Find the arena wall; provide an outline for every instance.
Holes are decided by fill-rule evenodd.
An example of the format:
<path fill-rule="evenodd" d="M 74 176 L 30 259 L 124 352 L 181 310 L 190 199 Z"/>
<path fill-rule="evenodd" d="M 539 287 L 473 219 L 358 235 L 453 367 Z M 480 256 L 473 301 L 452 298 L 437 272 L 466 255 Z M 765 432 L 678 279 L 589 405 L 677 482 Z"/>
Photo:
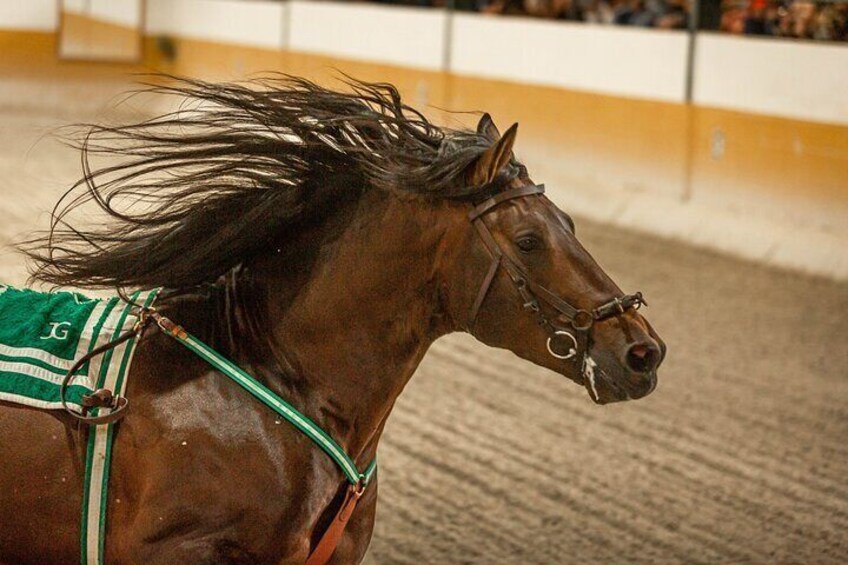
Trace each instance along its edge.
<path fill-rule="evenodd" d="M 142 6 L 133 0 L 62 0 L 63 9 L 67 12 L 83 14 L 95 19 L 115 25 L 131 27 L 135 28 L 142 20 Z"/>
<path fill-rule="evenodd" d="M 295 0 L 290 3 L 289 39 L 288 48 L 298 51 L 434 70 L 443 70 L 448 15 L 445 11 L 421 8 L 389 7 L 377 5 Z"/>
<path fill-rule="evenodd" d="M 687 47 L 688 37 L 684 32 L 657 33 L 651 30 L 633 28 L 597 26 L 566 22 L 537 20 L 528 18 L 504 18 L 482 17 L 476 14 L 457 14 L 453 19 L 453 30 L 449 61 L 450 71 L 462 74 L 625 96 L 677 102 L 683 102 L 685 95 Z M 618 69 L 614 74 L 608 71 L 612 68 Z"/>
<path fill-rule="evenodd" d="M 58 23 L 58 12 L 55 0 L 13 0 L 0 2 L 0 29 L 11 30 L 42 31 L 51 32 L 56 30 Z"/>
<path fill-rule="evenodd" d="M 710 33 L 699 34 L 695 54 L 694 102 L 701 105 L 807 120 L 848 125 L 848 49 L 846 45 L 726 36 Z"/>
<path fill-rule="evenodd" d="M 186 38 L 205 40 L 275 49 L 284 48 L 284 36 L 286 4 L 281 2 L 229 0 L 148 0 L 146 22 L 148 35 L 164 35 L 171 34 Z"/>
<path fill-rule="evenodd" d="M 540 85 L 680 103 L 686 102 L 688 36 L 682 32 L 609 27 L 511 17 L 493 17 L 436 10 L 312 0 L 147 0 L 147 34 L 176 34 L 180 37 L 270 48 L 286 48 L 303 52 Z M 692 101 L 698 105 L 848 126 L 848 48 L 841 45 L 728 36 L 701 32 L 695 43 Z M 0 29 L 55 31 L 58 19 L 55 0 L 13 0 L 0 3 Z M 104 0 L 95 0 L 95 5 L 112 6 L 103 15 L 114 22 L 133 19 Z"/>

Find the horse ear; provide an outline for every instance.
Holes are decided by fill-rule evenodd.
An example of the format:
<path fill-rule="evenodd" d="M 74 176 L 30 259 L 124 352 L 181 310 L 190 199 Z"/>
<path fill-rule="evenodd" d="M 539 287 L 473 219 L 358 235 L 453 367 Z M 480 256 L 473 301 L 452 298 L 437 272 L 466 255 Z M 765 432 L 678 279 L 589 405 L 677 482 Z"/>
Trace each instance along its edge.
<path fill-rule="evenodd" d="M 481 186 L 491 183 L 497 176 L 500 170 L 509 163 L 513 155 L 512 150 L 517 134 L 518 123 L 515 123 L 489 148 L 472 163 L 467 170 L 466 180 L 470 186 Z"/>
<path fill-rule="evenodd" d="M 493 142 L 498 140 L 501 136 L 501 135 L 498 129 L 495 125 L 489 113 L 483 113 L 477 126 L 477 133 L 486 136 Z"/>

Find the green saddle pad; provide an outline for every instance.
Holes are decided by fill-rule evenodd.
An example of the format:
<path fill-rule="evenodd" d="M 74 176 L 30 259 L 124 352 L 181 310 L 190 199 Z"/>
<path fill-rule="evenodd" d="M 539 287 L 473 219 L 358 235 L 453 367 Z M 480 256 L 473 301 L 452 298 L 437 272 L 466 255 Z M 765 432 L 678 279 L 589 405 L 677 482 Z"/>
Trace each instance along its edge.
<path fill-rule="evenodd" d="M 0 285 L 0 399 L 41 409 L 61 409 L 59 390 L 63 378 L 76 361 L 95 348 L 110 342 L 132 328 L 136 321 L 138 308 L 117 297 L 96 300 L 73 292 L 46 293 Z M 81 412 L 80 400 L 82 396 L 102 386 L 111 371 L 121 382 L 129 367 L 134 345 L 130 343 L 125 347 L 110 351 L 96 357 L 80 367 L 70 382 L 66 397 L 70 408 Z M 155 296 L 155 292 L 137 292 L 131 298 L 137 304 L 150 304 Z"/>

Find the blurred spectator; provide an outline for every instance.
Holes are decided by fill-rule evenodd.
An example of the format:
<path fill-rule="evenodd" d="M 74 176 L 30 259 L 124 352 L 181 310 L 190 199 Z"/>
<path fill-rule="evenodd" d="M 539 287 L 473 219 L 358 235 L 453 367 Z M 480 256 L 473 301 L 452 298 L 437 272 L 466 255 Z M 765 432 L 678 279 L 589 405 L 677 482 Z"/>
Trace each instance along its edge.
<path fill-rule="evenodd" d="M 455 0 L 454 5 L 458 10 L 479 12 L 489 14 L 526 15 L 542 18 L 581 21 L 591 23 L 629 25 L 647 27 L 653 26 L 668 29 L 684 28 L 687 26 L 690 0 Z"/>
<path fill-rule="evenodd" d="M 735 34 L 741 34 L 745 33 L 747 13 L 746 9 L 741 5 L 735 3 L 727 3 L 727 6 L 723 8 L 720 24 L 720 31 Z"/>
<path fill-rule="evenodd" d="M 816 15 L 813 24 L 813 39 L 829 41 L 848 41 L 848 2 L 840 4 L 832 4 L 824 6 Z"/>
<path fill-rule="evenodd" d="M 848 41 L 848 0 L 701 0 L 701 21 L 707 23 L 706 29 L 718 29 L 726 33 L 811 39 L 827 41 Z M 353 0 L 405 5 L 441 7 L 450 6 L 461 11 L 474 11 L 487 14 L 522 15 L 540 18 L 579 21 L 600 24 L 610 24 L 667 29 L 686 29 L 689 25 L 692 0 L 414 0 Z"/>
<path fill-rule="evenodd" d="M 723 0 L 720 30 L 726 33 L 774 36 L 793 38 L 832 41 L 848 41 L 848 2 L 815 2 L 808 0 Z"/>
<path fill-rule="evenodd" d="M 611 24 L 615 23 L 615 7 L 609 2 L 605 0 L 589 0 L 584 6 L 584 21 L 589 23 L 604 24 Z"/>
<path fill-rule="evenodd" d="M 669 0 L 663 4 L 662 10 L 658 12 L 654 23 L 655 27 L 663 29 L 684 29 L 688 27 L 689 23 L 689 4 L 688 0 Z"/>

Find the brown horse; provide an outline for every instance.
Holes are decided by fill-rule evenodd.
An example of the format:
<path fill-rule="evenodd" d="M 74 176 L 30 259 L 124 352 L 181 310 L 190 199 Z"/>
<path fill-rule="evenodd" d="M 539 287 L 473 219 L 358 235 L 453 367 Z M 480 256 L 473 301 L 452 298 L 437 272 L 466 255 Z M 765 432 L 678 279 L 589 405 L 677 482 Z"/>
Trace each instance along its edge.
<path fill-rule="evenodd" d="M 435 339 L 451 332 L 467 331 L 487 345 L 503 348 L 585 386 L 597 404 L 642 397 L 652 391 L 666 347 L 637 310 L 641 296 L 625 296 L 576 239 L 571 219 L 544 196 L 512 154 L 516 126 L 501 135 L 486 114 L 475 132 L 436 127 L 402 102 L 393 86 L 350 82 L 351 89 L 339 93 L 299 79 L 287 78 L 245 85 L 217 85 L 188 80 L 153 90 L 188 98 L 178 112 L 122 128 L 95 127 L 83 141 L 85 178 L 76 185 L 84 192 L 56 210 L 50 234 L 24 246 L 35 262 L 35 279 L 77 287 L 165 288 L 158 304 L 160 311 L 230 358 L 325 429 L 363 469 L 376 454 L 385 423 L 398 396 Z M 211 367 L 159 331 L 150 330 L 140 341 L 129 379 L 127 416 L 118 424 L 109 493 L 106 560 L 115 563 L 303 563 L 340 504 L 345 483 L 338 467 L 312 442 Z M 52 413 L 0 405 L 0 563 L 69 563 L 79 560 L 80 513 L 86 429 Z M 377 485 L 368 488 L 332 558 L 337 564 L 361 561 L 374 526 Z M 93 202 L 109 215 L 97 226 L 72 226 L 72 213 Z M 121 157 L 93 170 L 87 156 Z"/>

